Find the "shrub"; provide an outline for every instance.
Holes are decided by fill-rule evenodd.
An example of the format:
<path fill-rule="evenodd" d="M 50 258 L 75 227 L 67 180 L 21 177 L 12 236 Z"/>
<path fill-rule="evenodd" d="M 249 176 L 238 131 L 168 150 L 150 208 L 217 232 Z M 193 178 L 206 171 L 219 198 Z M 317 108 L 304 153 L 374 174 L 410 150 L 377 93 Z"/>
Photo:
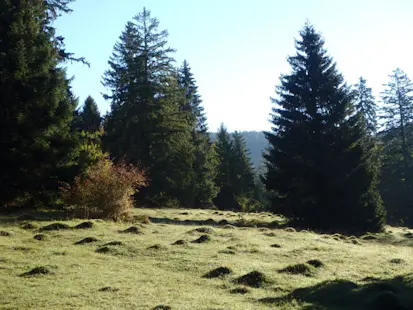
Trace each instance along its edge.
<path fill-rule="evenodd" d="M 127 218 L 133 205 L 133 200 L 132 195 L 136 193 L 140 187 L 145 186 L 145 177 L 143 172 L 138 170 L 131 165 L 121 164 L 114 164 L 109 159 L 103 158 L 87 168 L 84 174 L 75 178 L 74 184 L 70 186 L 66 184 L 60 188 L 65 203 L 74 207 L 76 216 L 84 218 L 106 218 L 115 220 L 115 221 Z"/>

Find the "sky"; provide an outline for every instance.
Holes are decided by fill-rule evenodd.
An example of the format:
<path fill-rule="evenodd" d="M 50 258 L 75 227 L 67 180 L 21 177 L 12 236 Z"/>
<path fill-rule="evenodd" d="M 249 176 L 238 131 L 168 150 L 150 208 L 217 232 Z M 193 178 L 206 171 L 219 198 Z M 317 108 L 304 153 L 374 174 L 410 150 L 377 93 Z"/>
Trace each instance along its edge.
<path fill-rule="evenodd" d="M 110 103 L 103 99 L 102 93 L 107 91 L 101 84 L 103 73 L 109 68 L 108 61 L 114 46 L 126 24 L 145 7 L 160 21 L 160 30 L 167 29 L 169 33 L 169 46 L 178 50 L 174 55 L 178 67 L 185 59 L 189 62 L 197 82 L 211 131 L 216 131 L 222 121 L 229 130 L 270 130 L 269 120 L 272 104 L 270 98 L 275 96 L 275 87 L 279 82 L 280 75 L 290 71 L 286 57 L 295 53 L 294 40 L 307 20 L 324 36 L 328 52 L 337 63 L 338 68 L 349 84 L 355 84 L 360 76 L 364 77 L 378 99 L 389 74 L 399 66 L 413 79 L 413 0 L 207 0 L 77 0 L 71 6 L 73 12 L 60 18 L 55 24 L 58 34 L 64 36 L 67 50 L 79 57 L 85 57 L 91 64 L 90 68 L 81 64 L 68 64 L 68 75 L 75 78 L 72 83 L 74 93 L 82 104 L 89 94 L 95 99 L 102 114 L 110 110 Z"/>

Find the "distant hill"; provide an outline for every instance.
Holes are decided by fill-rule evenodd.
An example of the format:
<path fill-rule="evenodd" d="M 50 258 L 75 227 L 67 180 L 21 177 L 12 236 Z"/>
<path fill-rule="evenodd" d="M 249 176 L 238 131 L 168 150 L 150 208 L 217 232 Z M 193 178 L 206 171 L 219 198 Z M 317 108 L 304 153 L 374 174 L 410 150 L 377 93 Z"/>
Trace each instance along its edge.
<path fill-rule="evenodd" d="M 262 152 L 266 149 L 268 145 L 268 141 L 266 140 L 264 135 L 263 132 L 257 131 L 243 131 L 241 132 L 240 132 L 243 136 L 246 142 L 247 147 L 249 150 L 251 154 L 251 160 L 253 164 L 256 168 L 259 168 L 261 164 L 262 160 Z M 216 133 L 211 133 L 211 137 L 213 141 L 215 138 Z"/>

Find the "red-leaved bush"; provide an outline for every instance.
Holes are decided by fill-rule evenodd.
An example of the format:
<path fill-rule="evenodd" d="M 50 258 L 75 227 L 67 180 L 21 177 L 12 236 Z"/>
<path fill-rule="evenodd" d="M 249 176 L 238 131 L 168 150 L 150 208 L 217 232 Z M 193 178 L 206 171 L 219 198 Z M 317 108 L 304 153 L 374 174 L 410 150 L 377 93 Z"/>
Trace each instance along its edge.
<path fill-rule="evenodd" d="M 132 195 L 136 193 L 140 187 L 146 186 L 146 179 L 143 172 L 131 165 L 121 164 L 115 164 L 105 157 L 86 169 L 85 173 L 81 176 L 76 177 L 73 186 L 66 185 L 61 187 L 62 196 L 66 204 L 75 208 L 75 216 L 85 218 L 97 218 L 112 219 L 116 221 L 129 218 L 133 202 Z"/>

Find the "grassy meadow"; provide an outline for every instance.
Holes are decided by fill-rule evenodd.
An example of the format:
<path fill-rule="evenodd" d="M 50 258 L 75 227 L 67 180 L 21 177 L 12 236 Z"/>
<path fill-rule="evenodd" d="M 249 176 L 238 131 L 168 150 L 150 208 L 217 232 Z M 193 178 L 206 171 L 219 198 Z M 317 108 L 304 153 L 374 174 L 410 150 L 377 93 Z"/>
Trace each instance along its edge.
<path fill-rule="evenodd" d="M 386 227 L 386 232 L 378 235 L 352 236 L 318 234 L 310 231 L 299 231 L 280 225 L 284 220 L 280 217 L 265 213 L 239 215 L 235 213 L 210 210 L 134 209 L 134 221 L 119 223 L 97 220 L 81 228 L 73 228 L 85 221 L 64 219 L 52 220 L 40 214 L 19 218 L 15 216 L 0 217 L 0 309 L 286 309 L 413 309 L 413 254 L 413 233 L 405 228 Z M 54 223 L 62 223 L 56 227 L 43 228 Z"/>

